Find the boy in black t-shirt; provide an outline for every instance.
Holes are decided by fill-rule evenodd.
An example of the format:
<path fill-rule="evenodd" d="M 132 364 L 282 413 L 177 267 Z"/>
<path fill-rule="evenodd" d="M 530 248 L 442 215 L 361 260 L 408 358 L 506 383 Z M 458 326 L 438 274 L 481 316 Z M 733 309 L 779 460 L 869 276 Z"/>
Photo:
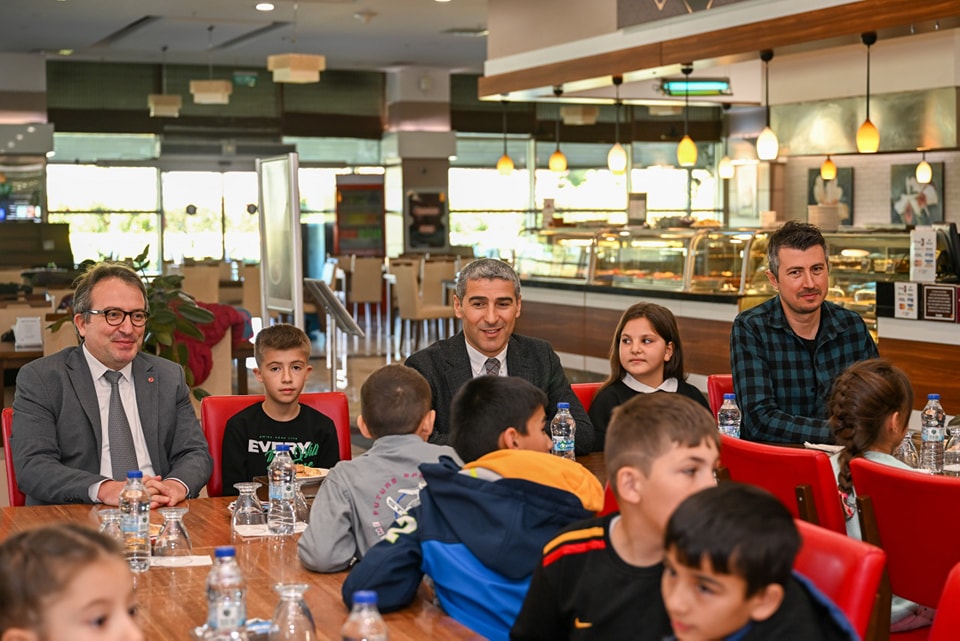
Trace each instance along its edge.
<path fill-rule="evenodd" d="M 806 579 L 791 570 L 802 541 L 791 514 L 774 496 L 759 488 L 737 483 L 725 483 L 692 495 L 679 506 L 668 522 L 665 538 L 665 567 L 662 580 L 662 595 L 675 635 L 672 639 L 683 641 L 761 641 L 773 639 L 780 641 L 855 641 L 858 637 L 842 612 Z"/>
<path fill-rule="evenodd" d="M 330 418 L 310 407 L 298 402 L 309 372 L 310 340 L 303 331 L 293 325 L 279 324 L 262 329 L 255 340 L 255 355 L 257 366 L 253 371 L 265 390 L 265 399 L 239 412 L 227 421 L 222 446 L 222 478 L 224 495 L 236 495 L 235 483 L 250 481 L 254 476 L 265 475 L 277 443 L 290 444 L 293 462 L 313 467 L 330 468 L 339 461 L 339 443 L 335 426 Z"/>
<path fill-rule="evenodd" d="M 675 394 L 639 394 L 614 410 L 605 441 L 605 459 L 609 482 L 620 506 L 620 513 L 583 521 L 566 528 L 545 546 L 542 559 L 535 571 L 522 608 L 509 637 L 515 641 L 599 640 L 661 641 L 671 630 L 660 594 L 660 582 L 663 569 L 663 537 L 667 521 L 678 504 L 693 493 L 716 484 L 714 473 L 719 453 L 719 436 L 713 416 L 695 400 Z"/>

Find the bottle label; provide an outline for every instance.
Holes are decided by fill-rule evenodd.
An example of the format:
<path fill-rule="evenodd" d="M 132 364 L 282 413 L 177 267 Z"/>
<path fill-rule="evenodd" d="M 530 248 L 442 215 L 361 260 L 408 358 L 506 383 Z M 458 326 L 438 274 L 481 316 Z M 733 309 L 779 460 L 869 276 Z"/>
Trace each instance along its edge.
<path fill-rule="evenodd" d="M 146 537 L 149 530 L 149 511 L 138 514 L 136 509 L 132 511 L 123 513 L 121 517 L 121 531 L 126 534 L 143 537 Z"/>
<path fill-rule="evenodd" d="M 926 426 L 922 428 L 921 435 L 922 442 L 940 442 L 944 440 L 943 428 Z"/>
<path fill-rule="evenodd" d="M 293 483 L 269 483 L 269 497 L 271 501 L 276 500 L 294 500 L 295 496 L 295 488 Z"/>
<path fill-rule="evenodd" d="M 242 601 L 238 602 L 231 600 L 222 600 L 211 606 L 211 615 L 208 622 L 211 627 L 218 630 L 230 629 L 243 627 L 246 622 L 245 605 Z"/>
<path fill-rule="evenodd" d="M 565 452 L 574 450 L 574 439 L 567 438 L 560 436 L 552 436 L 553 444 L 553 448 L 555 452 Z"/>

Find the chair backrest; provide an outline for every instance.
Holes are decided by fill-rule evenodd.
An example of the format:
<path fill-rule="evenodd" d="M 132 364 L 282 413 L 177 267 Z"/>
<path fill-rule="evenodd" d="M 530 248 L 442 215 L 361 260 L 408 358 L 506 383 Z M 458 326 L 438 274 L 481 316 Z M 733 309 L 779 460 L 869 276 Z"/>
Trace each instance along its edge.
<path fill-rule="evenodd" d="M 418 281 L 419 264 L 403 261 L 392 261 L 390 268 L 396 279 L 396 285 L 394 289 L 396 293 L 399 312 L 400 317 L 406 319 L 416 319 L 420 316 L 421 300 Z"/>
<path fill-rule="evenodd" d="M 355 256 L 352 262 L 353 266 L 350 281 L 348 296 L 348 303 L 380 303 L 383 295 L 383 258 Z"/>
<path fill-rule="evenodd" d="M 11 506 L 21 506 L 25 505 L 25 496 L 18 488 L 10 443 L 13 421 L 13 412 L 12 408 L 4 408 L 0 417 L 0 430 L 2 430 L 2 440 L 4 452 L 5 471 L 9 502 Z"/>
<path fill-rule="evenodd" d="M 207 485 L 207 494 L 212 497 L 222 495 L 222 450 L 223 436 L 227 420 L 243 409 L 264 400 L 264 395 L 225 395 L 223 396 L 207 396 L 202 400 L 200 411 L 202 429 L 207 440 L 209 450 L 213 460 L 213 470 Z M 349 408 L 346 395 L 342 392 L 301 393 L 300 403 L 311 407 L 330 417 L 336 428 L 339 445 L 339 455 L 341 460 L 350 460 L 352 456 L 350 433 Z"/>
<path fill-rule="evenodd" d="M 733 379 L 731 374 L 712 374 L 707 376 L 707 383 L 708 399 L 711 410 L 714 416 L 716 416 L 722 404 L 724 393 L 734 393 Z"/>
<path fill-rule="evenodd" d="M 424 261 L 422 269 L 421 288 L 421 298 L 424 304 L 431 305 L 444 305 L 443 280 L 450 280 L 456 277 L 457 268 L 455 260 L 451 258 L 432 259 Z"/>
<path fill-rule="evenodd" d="M 260 264 L 254 265 L 244 265 L 241 269 L 241 274 L 243 278 L 242 295 L 242 306 L 254 317 L 262 317 L 261 288 L 261 277 Z"/>
<path fill-rule="evenodd" d="M 882 576 L 887 554 L 878 547 L 800 520 L 799 519 L 796 523 L 802 538 L 802 546 L 795 560 L 794 568 L 810 580 L 843 611 L 861 638 L 865 638 Z"/>
<path fill-rule="evenodd" d="M 948 576 L 938 603 L 937 609 L 929 636 L 927 641 L 956 641 L 957 635 L 960 630 L 960 563 L 953 567 Z"/>
<path fill-rule="evenodd" d="M 602 517 L 615 512 L 619 512 L 619 506 L 609 481 L 605 484 L 604 491 L 604 502 L 602 508 L 597 514 L 598 517 Z"/>
<path fill-rule="evenodd" d="M 933 476 L 883 465 L 856 457 L 850 464 L 853 482 L 861 509 L 861 521 L 863 538 L 882 547 L 888 554 L 887 568 L 893 593 L 929 607 L 936 607 L 949 572 L 960 560 L 960 546 L 952 544 L 960 537 L 960 512 L 954 508 L 960 504 L 960 481 L 951 478 Z"/>
<path fill-rule="evenodd" d="M 589 411 L 593 399 L 602 385 L 602 382 L 592 382 L 590 383 L 577 383 L 571 384 L 571 389 L 578 398 L 582 405 L 585 411 Z"/>
<path fill-rule="evenodd" d="M 823 451 L 761 444 L 721 435 L 720 463 L 726 468 L 731 480 L 751 484 L 767 489 L 786 505 L 794 516 L 842 534 L 846 533 L 845 521 L 835 476 L 828 456 Z"/>

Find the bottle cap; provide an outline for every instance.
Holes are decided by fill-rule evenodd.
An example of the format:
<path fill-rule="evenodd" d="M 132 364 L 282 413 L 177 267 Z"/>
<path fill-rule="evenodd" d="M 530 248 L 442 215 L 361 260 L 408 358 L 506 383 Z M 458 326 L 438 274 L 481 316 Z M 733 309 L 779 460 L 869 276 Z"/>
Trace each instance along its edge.
<path fill-rule="evenodd" d="M 377 605 L 377 592 L 371 590 L 355 591 L 353 597 L 353 602 L 356 604 Z"/>
<path fill-rule="evenodd" d="M 141 470 L 131 470 L 127 472 L 127 477 L 128 479 L 133 478 L 142 478 L 143 474 Z"/>
<path fill-rule="evenodd" d="M 557 407 L 559 409 L 569 409 L 570 404 L 567 402 L 558 402 Z"/>
<path fill-rule="evenodd" d="M 735 400 L 736 397 L 734 393 L 724 393 L 723 398 L 725 400 Z"/>
<path fill-rule="evenodd" d="M 233 546 L 219 546 L 215 548 L 215 557 L 218 558 L 235 557 L 235 550 Z"/>
<path fill-rule="evenodd" d="M 289 444 L 278 444 L 274 446 L 274 450 L 279 452 L 282 451 L 288 451 L 291 449 L 290 448 Z"/>
<path fill-rule="evenodd" d="M 928 394 L 928 400 L 940 400 L 940 394 L 936 393 L 930 393 L 932 394 Z"/>

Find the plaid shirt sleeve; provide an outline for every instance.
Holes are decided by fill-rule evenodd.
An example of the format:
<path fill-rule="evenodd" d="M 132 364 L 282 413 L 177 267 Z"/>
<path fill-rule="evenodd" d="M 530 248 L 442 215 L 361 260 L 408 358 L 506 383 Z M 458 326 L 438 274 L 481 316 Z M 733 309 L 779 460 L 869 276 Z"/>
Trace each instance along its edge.
<path fill-rule="evenodd" d="M 791 330 L 782 314 L 779 298 L 774 299 L 742 314 L 735 320 L 731 335 L 731 364 L 735 390 L 742 413 L 741 436 L 748 440 L 796 443 L 807 441 L 825 443 L 833 441 L 826 418 L 826 404 L 834 379 L 849 365 L 860 360 L 877 356 L 876 345 L 859 316 L 828 304 L 824 307 L 815 353 L 812 357 L 800 338 Z"/>

